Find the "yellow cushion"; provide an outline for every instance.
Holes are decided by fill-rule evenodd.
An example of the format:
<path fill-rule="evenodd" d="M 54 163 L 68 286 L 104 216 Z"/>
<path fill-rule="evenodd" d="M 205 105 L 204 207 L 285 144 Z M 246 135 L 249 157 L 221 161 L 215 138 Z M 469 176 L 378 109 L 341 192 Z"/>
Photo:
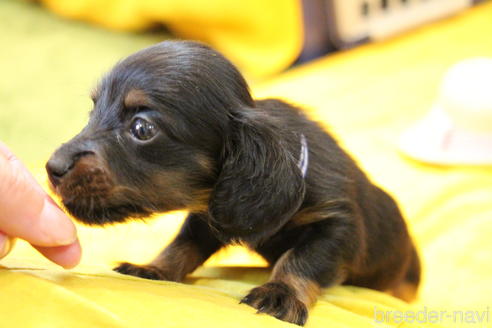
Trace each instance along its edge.
<path fill-rule="evenodd" d="M 412 161 L 397 154 L 396 141 L 402 130 L 425 113 L 432 104 L 440 78 L 450 64 L 467 57 L 479 55 L 492 56 L 492 2 L 474 10 L 386 42 L 364 46 L 357 49 L 332 56 L 284 75 L 274 81 L 253 87 L 258 97 L 277 96 L 304 106 L 312 117 L 321 121 L 334 132 L 375 181 L 390 191 L 399 201 L 422 256 L 424 273 L 420 296 L 416 304 L 408 305 L 388 295 L 367 289 L 346 286 L 326 289 L 311 313 L 306 327 L 371 327 L 382 311 L 417 311 L 446 311 L 440 321 L 446 327 L 479 327 L 491 325 L 490 303 L 492 291 L 492 249 L 489 242 L 492 231 L 492 176 L 490 168 L 429 166 Z M 12 254 L 0 262 L 0 327 L 194 327 L 198 326 L 229 327 L 273 327 L 290 325 L 265 315 L 256 315 L 254 309 L 237 303 L 249 288 L 266 281 L 268 273 L 262 268 L 234 268 L 224 266 L 260 266 L 265 263 L 261 259 L 238 248 L 229 249 L 213 258 L 183 284 L 145 280 L 116 274 L 109 269 L 119 261 L 147 262 L 172 238 L 183 219 L 183 213 L 173 213 L 158 219 L 104 228 L 79 227 L 84 253 L 82 264 L 73 270 L 65 271 L 50 264 L 23 242 L 19 242 Z M 474 321 L 489 319 L 487 323 L 466 323 L 466 311 L 478 311 Z M 35 171 L 40 181 L 45 181 L 41 161 Z M 386 326 L 407 327 L 414 325 L 407 322 L 399 323 L 394 320 Z M 463 311 L 454 316 L 452 311 Z"/>
<path fill-rule="evenodd" d="M 302 13 L 299 0 L 258 0 L 240 1 L 218 0 L 58 0 L 40 0 L 43 4 L 58 14 L 69 18 L 82 20 L 119 30 L 137 31 L 149 28 L 158 23 L 164 24 L 179 37 L 200 40 L 211 44 L 253 76 L 262 77 L 278 72 L 290 66 L 300 53 L 303 41 Z"/>

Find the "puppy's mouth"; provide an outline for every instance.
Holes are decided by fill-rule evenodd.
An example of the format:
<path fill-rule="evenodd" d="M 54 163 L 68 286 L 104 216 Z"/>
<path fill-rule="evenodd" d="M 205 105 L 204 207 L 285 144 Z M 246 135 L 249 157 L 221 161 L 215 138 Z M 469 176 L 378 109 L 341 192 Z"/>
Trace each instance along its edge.
<path fill-rule="evenodd" d="M 83 223 L 91 225 L 102 225 L 112 223 L 124 222 L 129 218 L 141 217 L 151 215 L 150 211 L 128 199 L 128 191 L 124 188 L 115 184 L 114 180 L 101 163 L 95 163 L 95 158 L 87 158 L 80 160 L 74 168 L 59 181 L 54 181 L 50 176 L 51 188 L 61 198 L 63 205 L 66 209 L 74 218 Z"/>

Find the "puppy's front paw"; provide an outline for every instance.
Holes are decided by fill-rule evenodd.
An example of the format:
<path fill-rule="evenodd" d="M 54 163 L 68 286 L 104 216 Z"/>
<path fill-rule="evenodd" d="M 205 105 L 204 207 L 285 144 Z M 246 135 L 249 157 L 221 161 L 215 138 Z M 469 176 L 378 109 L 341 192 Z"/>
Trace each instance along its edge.
<path fill-rule="evenodd" d="M 294 290 L 284 283 L 278 282 L 269 282 L 259 287 L 252 289 L 248 295 L 242 299 L 240 303 L 245 303 L 257 309 L 259 313 L 266 313 L 275 317 L 278 319 L 300 325 L 304 325 L 307 319 L 308 313 L 306 306 L 300 301 L 297 298 Z"/>
<path fill-rule="evenodd" d="M 113 269 L 115 271 L 124 274 L 139 277 L 146 279 L 159 280 L 170 280 L 167 276 L 162 270 L 155 266 L 151 265 L 137 265 L 126 262 L 123 262 L 118 266 Z"/>

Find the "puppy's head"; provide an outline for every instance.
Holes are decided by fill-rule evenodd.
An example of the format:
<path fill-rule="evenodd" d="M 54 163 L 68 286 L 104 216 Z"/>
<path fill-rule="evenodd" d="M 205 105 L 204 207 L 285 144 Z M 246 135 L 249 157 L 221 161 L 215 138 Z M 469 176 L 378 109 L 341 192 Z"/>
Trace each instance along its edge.
<path fill-rule="evenodd" d="M 92 94 L 94 105 L 88 125 L 75 137 L 58 149 L 47 163 L 47 170 L 54 190 L 60 195 L 67 210 L 77 218 L 87 223 L 99 224 L 109 222 L 122 221 L 128 217 L 146 216 L 153 212 L 172 210 L 203 205 L 215 179 L 217 155 L 220 151 L 227 122 L 227 108 L 251 105 L 252 101 L 245 82 L 235 68 L 218 53 L 200 44 L 188 42 L 165 42 L 136 53 L 116 65 L 112 71 L 104 77 Z"/>
<path fill-rule="evenodd" d="M 94 106 L 87 126 L 74 138 L 60 147 L 52 156 L 46 167 L 54 190 L 60 196 L 65 207 L 73 216 L 86 223 L 97 224 L 123 221 L 127 218 L 147 216 L 152 213 L 180 209 L 205 210 L 222 198 L 230 200 L 239 195 L 227 195 L 229 183 L 220 177 L 231 179 L 234 174 L 241 175 L 241 171 L 255 173 L 254 177 L 244 177 L 251 184 L 261 170 L 252 161 L 259 159 L 258 166 L 269 162 L 264 156 L 273 156 L 282 151 L 280 143 L 271 146 L 281 148 L 272 151 L 265 145 L 275 143 L 276 136 L 261 118 L 257 120 L 252 99 L 245 81 L 237 69 L 220 54 L 202 44 L 178 41 L 162 43 L 140 51 L 119 63 L 102 80 L 93 93 Z M 238 150 L 250 154 L 243 160 L 237 154 Z M 246 171 L 237 165 L 250 166 Z M 272 163 L 278 164 L 279 159 L 272 159 Z"/>

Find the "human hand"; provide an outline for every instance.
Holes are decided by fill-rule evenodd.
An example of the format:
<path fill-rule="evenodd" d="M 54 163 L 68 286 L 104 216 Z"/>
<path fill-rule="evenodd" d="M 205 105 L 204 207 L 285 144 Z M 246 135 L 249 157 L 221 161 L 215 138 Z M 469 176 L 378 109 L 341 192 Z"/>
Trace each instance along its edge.
<path fill-rule="evenodd" d="M 9 150 L 6 145 L 0 142 L 0 259 L 8 254 L 12 247 L 14 238 L 21 238 L 28 242 L 48 259 L 65 268 L 72 268 L 78 264 L 81 257 L 81 249 L 74 224 L 45 192 L 24 166 Z"/>

